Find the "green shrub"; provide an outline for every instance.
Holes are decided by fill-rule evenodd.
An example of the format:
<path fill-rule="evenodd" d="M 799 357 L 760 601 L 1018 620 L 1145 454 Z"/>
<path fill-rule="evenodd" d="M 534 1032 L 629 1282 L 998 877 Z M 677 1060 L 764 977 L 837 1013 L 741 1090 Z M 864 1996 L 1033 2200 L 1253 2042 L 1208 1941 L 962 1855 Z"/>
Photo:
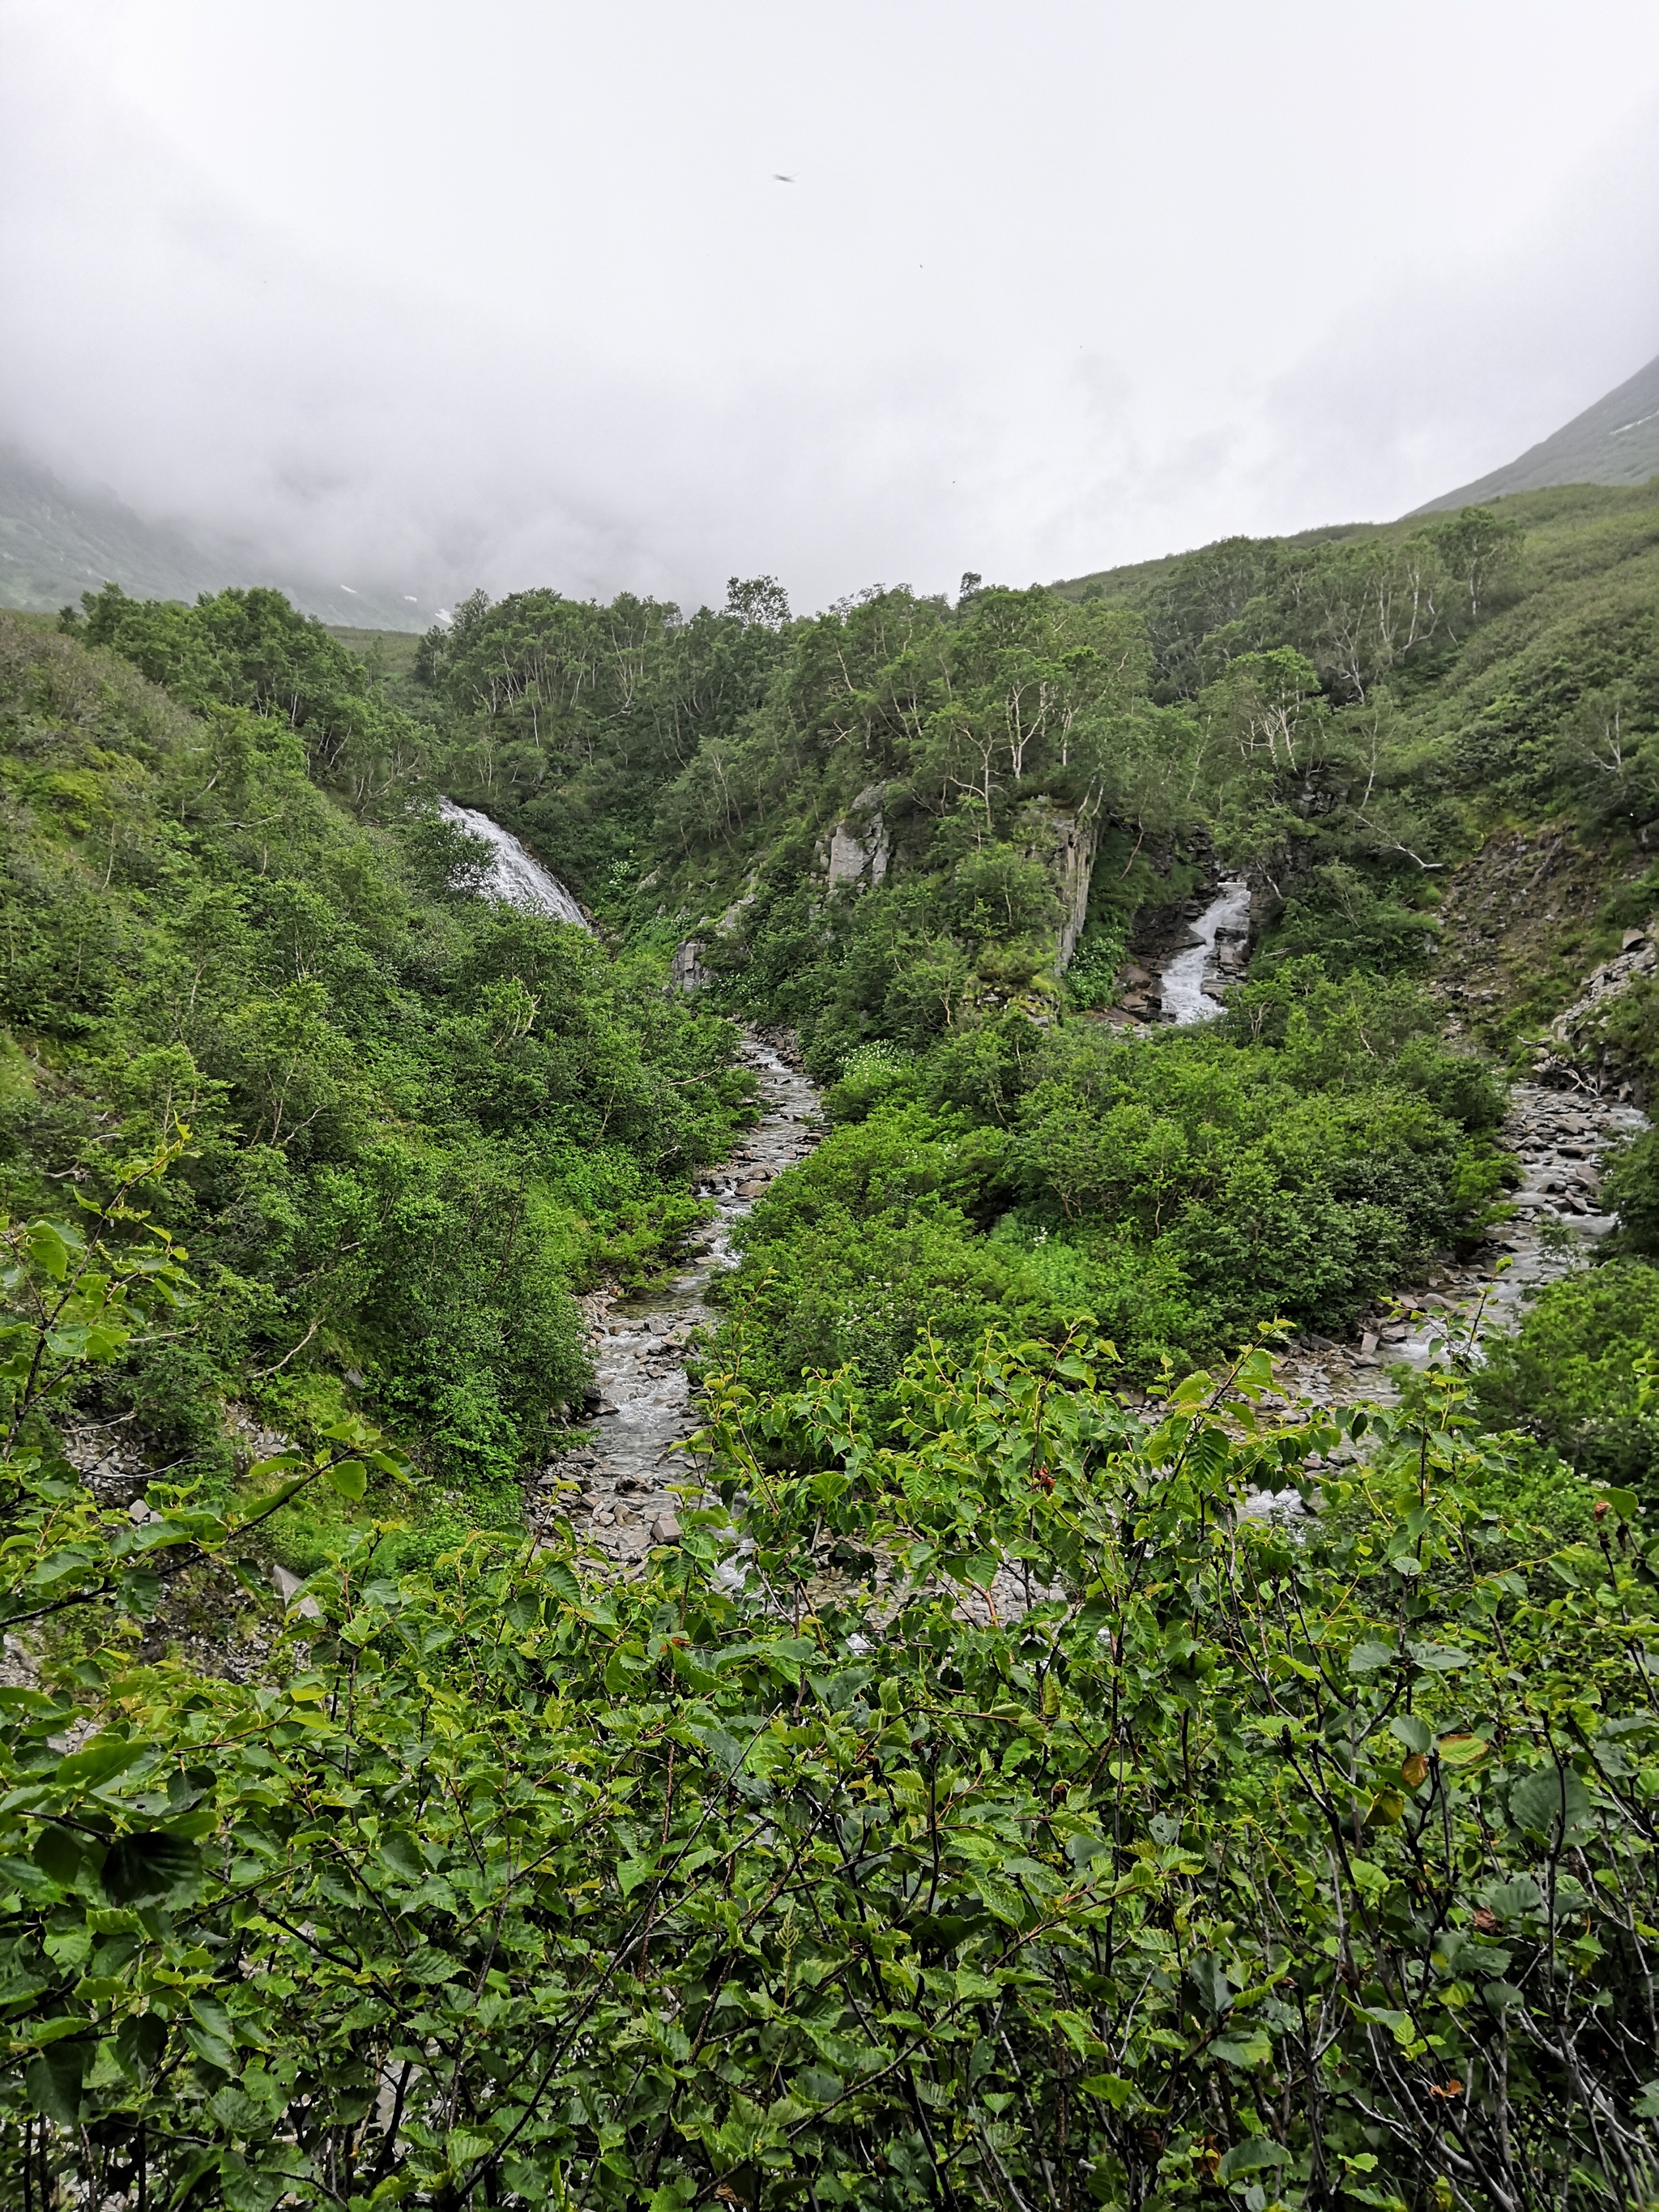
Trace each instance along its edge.
<path fill-rule="evenodd" d="M 1601 1267 L 1580 1269 L 1547 1286 L 1527 1309 L 1516 1331 L 1488 1340 L 1484 1364 L 1472 1378 L 1474 1404 L 1492 1427 L 1521 1430 L 1550 1446 L 1577 1470 L 1596 1481 L 1623 1484 L 1659 1506 L 1659 1410 L 1655 1399 L 1655 1371 L 1659 1369 L 1659 1271 L 1633 1260 L 1613 1260 Z"/>
<path fill-rule="evenodd" d="M 844 1376 L 772 1403 L 719 1382 L 702 1451 L 717 1491 L 751 1498 L 741 1565 L 723 1510 L 695 1510 L 637 1580 L 599 1579 L 569 1542 L 532 1554 L 473 1538 L 441 1585 L 384 1569 L 382 1531 L 364 1531 L 310 1587 L 321 1616 L 279 1626 L 267 1680 L 212 1680 L 133 1646 L 166 1589 L 226 1572 L 257 1533 L 157 1481 L 144 1523 L 95 1503 L 28 1448 L 57 1399 L 185 1287 L 125 1188 L 85 1237 L 44 1221 L 6 1225 L 0 1612 L 39 1654 L 38 1685 L 0 1696 L 0 1925 L 10 2012 L 0 2086 L 0 2153 L 45 2202 L 550 2202 L 625 2208 L 1066 2203 L 1197 2207 L 1225 2192 L 1299 2207 L 1462 2200 L 1474 2212 L 1648 2201 L 1659 2178 L 1644 1926 L 1659 1916 L 1650 1815 L 1659 1716 L 1631 1620 L 1650 1613 L 1658 1576 L 1622 1497 L 1590 1542 L 1558 1548 L 1486 1504 L 1505 1462 L 1471 1443 L 1449 1386 L 1418 1416 L 1267 1417 L 1265 1356 L 1188 1382 L 1146 1428 L 1099 1386 L 1088 1331 L 1050 1349 L 990 1340 L 962 1370 L 921 1352 L 896 1382 L 900 1438 Z M 347 1426 L 329 1448 L 259 1470 L 278 1496 L 363 1490 L 374 1440 Z M 1248 1487 L 1298 1490 L 1324 1509 L 1295 1530 L 1238 1516 Z"/>

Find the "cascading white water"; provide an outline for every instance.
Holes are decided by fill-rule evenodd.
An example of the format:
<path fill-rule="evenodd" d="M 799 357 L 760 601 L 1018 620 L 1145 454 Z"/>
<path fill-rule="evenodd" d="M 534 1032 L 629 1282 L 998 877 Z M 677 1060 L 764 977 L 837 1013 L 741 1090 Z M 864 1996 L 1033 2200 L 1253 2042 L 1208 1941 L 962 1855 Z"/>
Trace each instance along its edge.
<path fill-rule="evenodd" d="M 554 918 L 586 930 L 590 927 L 574 896 L 562 883 L 535 860 L 519 840 L 483 812 L 461 806 L 445 796 L 438 800 L 441 817 L 494 849 L 493 872 L 484 888 L 486 895 L 524 908 L 547 913 Z"/>
<path fill-rule="evenodd" d="M 1196 942 L 1170 960 L 1161 978 L 1161 1000 L 1164 1018 L 1180 1026 L 1218 1015 L 1224 1009 L 1206 988 L 1217 966 L 1217 942 L 1221 937 L 1243 940 L 1249 931 L 1250 894 L 1249 884 L 1241 878 L 1224 881 L 1217 897 L 1192 926 Z"/>

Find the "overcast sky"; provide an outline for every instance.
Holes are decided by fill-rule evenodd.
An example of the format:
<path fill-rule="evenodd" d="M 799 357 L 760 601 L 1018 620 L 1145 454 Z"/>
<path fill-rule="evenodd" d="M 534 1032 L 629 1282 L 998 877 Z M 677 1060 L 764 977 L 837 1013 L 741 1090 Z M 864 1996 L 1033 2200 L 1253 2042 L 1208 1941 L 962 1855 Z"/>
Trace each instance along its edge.
<path fill-rule="evenodd" d="M 436 595 L 532 584 L 720 598 L 727 574 L 777 573 L 803 609 L 876 580 L 952 588 L 963 568 L 1024 583 L 1251 532 L 1395 514 L 1510 458 L 1659 353 L 1659 9 L 1650 0 L 0 0 L 0 433 L 151 514 L 250 537 L 340 580 Z"/>

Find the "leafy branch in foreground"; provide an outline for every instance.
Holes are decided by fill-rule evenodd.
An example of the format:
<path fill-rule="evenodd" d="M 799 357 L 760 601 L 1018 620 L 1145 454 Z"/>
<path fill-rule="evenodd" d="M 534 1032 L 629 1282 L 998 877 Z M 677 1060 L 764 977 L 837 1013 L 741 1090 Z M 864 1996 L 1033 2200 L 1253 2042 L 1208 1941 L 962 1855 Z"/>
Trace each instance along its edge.
<path fill-rule="evenodd" d="M 182 1129 L 149 1158 L 130 1165 L 106 1200 L 82 1200 L 82 1221 L 0 1222 L 0 1624 L 10 1631 L 49 1620 L 73 1608 L 113 1601 L 138 1620 L 153 1613 L 164 1583 L 215 1554 L 234 1554 L 251 1532 L 320 1480 L 349 1500 L 364 1497 L 369 1464 L 395 1476 L 408 1471 L 365 1424 L 349 1419 L 328 1424 L 314 1456 L 289 1449 L 255 1465 L 248 1475 L 258 1502 L 247 1512 L 221 1513 L 194 1502 L 189 1484 L 152 1485 L 149 1516 L 136 1527 L 128 1515 L 101 1507 L 73 1474 L 50 1463 L 48 1416 L 61 1410 L 87 1370 L 118 1360 L 155 1337 L 158 1318 L 186 1318 L 197 1292 L 185 1271 L 187 1252 L 134 1200 L 185 1152 L 190 1131 Z"/>
<path fill-rule="evenodd" d="M 1103 1389 L 1084 1339 L 1062 1350 L 991 1340 L 960 1374 L 919 1356 L 902 1378 L 899 1443 L 842 1376 L 767 1405 L 716 1382 L 702 1450 L 732 1509 L 686 1513 L 684 1541 L 629 1584 L 599 1581 L 574 1543 L 514 1556 L 475 1539 L 441 1583 L 380 1571 L 374 1531 L 313 1581 L 326 1620 L 290 1623 L 258 1685 L 129 1662 L 115 1538 L 15 1453 L 14 1587 L 51 1571 L 69 1529 L 73 1577 L 112 1582 L 103 1650 L 0 1695 L 3 2202 L 272 2205 L 908 2206 L 1459 2204 L 1486 2209 L 1649 2203 L 1656 2186 L 1654 1565 L 1628 1496 L 1610 1493 L 1596 1542 L 1554 1552 L 1494 1510 L 1506 1462 L 1468 1434 L 1449 1376 L 1411 1415 L 1269 1414 L 1265 1354 L 1182 1385 L 1146 1427 Z M 1241 1515 L 1248 1487 L 1297 1490 L 1320 1510 L 1289 1523 Z"/>

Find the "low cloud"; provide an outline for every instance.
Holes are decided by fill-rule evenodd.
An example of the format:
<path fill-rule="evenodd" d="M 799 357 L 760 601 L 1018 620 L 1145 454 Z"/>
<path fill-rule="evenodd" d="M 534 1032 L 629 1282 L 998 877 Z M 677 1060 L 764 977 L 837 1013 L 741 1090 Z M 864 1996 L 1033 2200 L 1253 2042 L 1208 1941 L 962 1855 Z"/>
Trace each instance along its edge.
<path fill-rule="evenodd" d="M 143 514 L 252 545 L 287 567 L 433 604 L 477 585 L 719 598 L 728 574 L 778 573 L 804 607 L 877 580 L 948 588 L 966 566 L 1016 583 L 1153 555 L 1237 530 L 1279 530 L 1399 512 L 1511 456 L 1659 349 L 1659 137 L 1651 107 L 1629 106 L 1614 141 L 1565 174 L 1537 222 L 1496 245 L 1474 223 L 1468 244 L 1388 240 L 1373 282 L 1300 252 L 1307 211 L 1250 206 L 1219 161 L 1204 235 L 1140 236 L 1161 220 L 1157 191 L 1103 213 L 1060 178 L 1038 177 L 1029 203 L 975 204 L 974 148 L 963 149 L 962 180 L 893 209 L 849 160 L 843 216 L 812 212 L 811 162 L 787 190 L 757 169 L 752 218 L 722 232 L 678 219 L 668 170 L 657 180 L 668 240 L 619 220 L 610 263 L 584 237 L 577 289 L 559 226 L 605 224 L 606 201 L 489 215 L 489 284 L 462 283 L 449 238 L 422 284 L 406 235 L 382 252 L 391 208 L 342 211 L 348 242 L 228 186 L 154 110 L 127 100 L 52 11 L 25 10 L 0 111 L 0 285 L 29 306 L 0 362 L 0 427 L 72 479 L 105 483 Z M 363 124 L 397 176 L 412 153 L 372 113 Z M 1327 135 L 1310 150 L 1340 192 L 1349 149 Z M 509 216 L 526 242 L 521 283 L 502 236 Z M 679 265 L 693 260 L 726 304 L 708 305 Z M 812 143 L 823 118 L 806 116 L 775 134 Z M 1639 58 L 1655 79 L 1659 38 Z"/>

